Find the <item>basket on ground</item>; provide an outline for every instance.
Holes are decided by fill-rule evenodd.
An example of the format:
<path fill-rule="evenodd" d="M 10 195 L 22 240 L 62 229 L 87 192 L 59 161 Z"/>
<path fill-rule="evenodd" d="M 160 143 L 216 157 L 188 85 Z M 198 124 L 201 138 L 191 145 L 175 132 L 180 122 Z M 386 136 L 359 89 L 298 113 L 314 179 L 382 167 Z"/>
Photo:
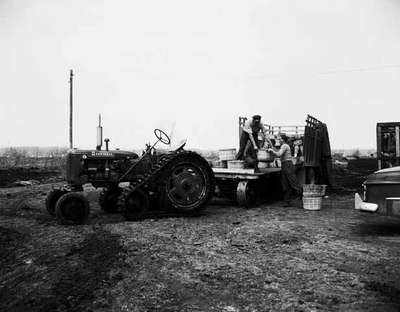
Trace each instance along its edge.
<path fill-rule="evenodd" d="M 322 196 L 315 196 L 311 197 L 307 196 L 303 196 L 303 208 L 306 210 L 320 210 L 322 205 Z"/>

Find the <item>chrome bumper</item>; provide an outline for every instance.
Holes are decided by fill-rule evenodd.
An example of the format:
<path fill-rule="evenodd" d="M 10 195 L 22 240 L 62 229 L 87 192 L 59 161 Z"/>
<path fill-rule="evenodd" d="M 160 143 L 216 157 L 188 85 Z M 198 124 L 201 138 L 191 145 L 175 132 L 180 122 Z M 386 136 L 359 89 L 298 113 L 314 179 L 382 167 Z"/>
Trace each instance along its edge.
<path fill-rule="evenodd" d="M 354 203 L 355 205 L 355 209 L 357 210 L 371 212 L 376 212 L 378 208 L 378 205 L 374 203 L 368 203 L 363 201 L 361 197 L 358 193 L 355 193 Z"/>

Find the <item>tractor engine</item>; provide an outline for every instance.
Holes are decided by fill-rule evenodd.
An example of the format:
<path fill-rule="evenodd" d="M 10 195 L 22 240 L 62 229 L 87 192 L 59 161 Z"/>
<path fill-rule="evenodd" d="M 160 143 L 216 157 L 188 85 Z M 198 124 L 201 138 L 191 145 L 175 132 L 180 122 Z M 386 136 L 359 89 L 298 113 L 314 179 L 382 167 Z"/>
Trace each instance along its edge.
<path fill-rule="evenodd" d="M 103 187 L 108 185 L 111 183 L 117 183 L 120 176 L 131 166 L 136 162 L 139 157 L 136 153 L 116 150 L 117 151 L 91 150 L 73 150 L 67 154 L 66 169 L 66 179 L 68 183 L 73 188 L 79 189 L 83 184 L 90 183 L 95 187 Z"/>

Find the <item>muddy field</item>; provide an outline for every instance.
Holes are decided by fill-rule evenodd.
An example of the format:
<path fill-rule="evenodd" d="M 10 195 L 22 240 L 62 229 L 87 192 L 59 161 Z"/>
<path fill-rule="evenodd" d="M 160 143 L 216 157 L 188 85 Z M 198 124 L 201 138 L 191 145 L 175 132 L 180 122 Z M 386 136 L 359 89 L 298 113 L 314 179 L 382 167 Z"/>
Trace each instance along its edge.
<path fill-rule="evenodd" d="M 61 168 L 53 168 L 47 169 L 35 167 L 26 168 L 20 167 L 14 168 L 0 168 L 0 187 L 10 187 L 18 183 L 18 181 L 30 181 L 36 183 L 51 183 L 58 182 L 63 180 L 63 173 Z"/>
<path fill-rule="evenodd" d="M 280 202 L 265 203 L 252 209 L 239 208 L 223 200 L 214 201 L 201 216 L 189 218 L 168 218 L 150 219 L 139 222 L 125 222 L 120 215 L 104 215 L 97 204 L 98 191 L 87 191 L 92 207 L 90 224 L 81 226 L 61 226 L 45 211 L 44 200 L 51 184 L 0 189 L 0 311 L 249 311 L 400 311 L 400 220 L 361 214 L 352 209 L 352 195 L 333 194 L 325 200 L 323 210 L 313 212 L 294 207 L 283 208 Z"/>

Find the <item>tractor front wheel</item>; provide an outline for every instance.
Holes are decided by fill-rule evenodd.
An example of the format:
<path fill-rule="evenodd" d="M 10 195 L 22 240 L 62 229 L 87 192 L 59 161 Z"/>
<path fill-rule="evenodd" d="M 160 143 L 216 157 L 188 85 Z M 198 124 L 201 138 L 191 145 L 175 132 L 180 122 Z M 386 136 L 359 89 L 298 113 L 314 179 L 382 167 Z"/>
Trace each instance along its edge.
<path fill-rule="evenodd" d="M 59 199 L 62 195 L 66 194 L 67 192 L 66 190 L 58 189 L 52 189 L 48 194 L 45 201 L 46 208 L 50 215 L 55 216 L 55 210 L 56 204 Z"/>
<path fill-rule="evenodd" d="M 122 189 L 117 186 L 118 187 L 110 187 L 103 189 L 103 190 L 100 194 L 99 199 L 99 203 L 102 210 L 106 213 L 114 213 L 118 212 L 118 197 L 121 195 Z"/>
<path fill-rule="evenodd" d="M 61 224 L 74 225 L 83 224 L 87 221 L 89 214 L 89 203 L 86 197 L 80 193 L 76 192 L 70 192 L 61 196 L 57 202 L 55 210 L 57 221 Z"/>
<path fill-rule="evenodd" d="M 121 209 L 126 220 L 131 221 L 137 221 L 143 219 L 146 213 L 149 209 L 149 198 L 147 193 L 143 190 L 139 188 L 134 190 L 131 186 L 123 191 L 121 195 L 119 200 Z"/>

